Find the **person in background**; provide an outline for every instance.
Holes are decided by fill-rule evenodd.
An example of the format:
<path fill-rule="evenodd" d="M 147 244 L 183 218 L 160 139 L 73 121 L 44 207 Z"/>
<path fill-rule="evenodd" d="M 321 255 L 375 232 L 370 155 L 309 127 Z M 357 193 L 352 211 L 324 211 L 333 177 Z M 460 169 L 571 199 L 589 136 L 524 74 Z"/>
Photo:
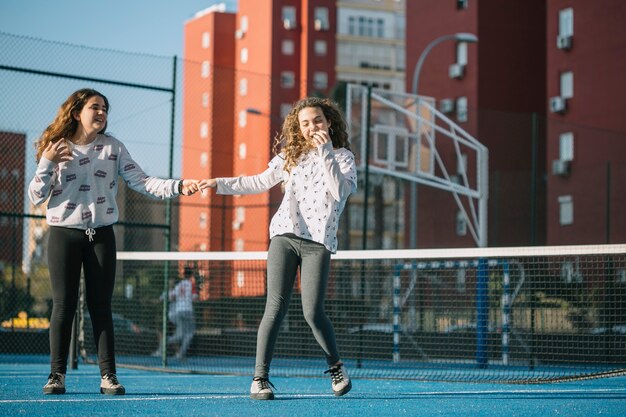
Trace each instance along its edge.
<path fill-rule="evenodd" d="M 114 346 L 114 331 L 111 307 L 116 267 L 116 248 L 113 224 L 118 221 L 119 213 L 116 201 L 119 177 L 132 189 L 148 196 L 164 199 L 193 194 L 199 190 L 197 180 L 162 179 L 146 175 L 138 163 L 134 161 L 123 143 L 106 132 L 110 107 L 108 99 L 98 91 L 91 89 L 80 89 L 71 94 L 60 107 L 54 120 L 45 130 L 36 145 L 37 168 L 28 188 L 29 199 L 35 206 L 47 202 L 46 220 L 49 227 L 48 264 L 52 290 L 53 304 L 49 330 L 51 371 L 43 390 L 44 394 L 62 394 L 66 393 L 65 380 L 73 319 L 76 311 L 81 268 L 84 273 L 87 305 L 91 318 L 100 371 L 100 393 L 120 396 L 126 391 L 117 379 Z"/>
<path fill-rule="evenodd" d="M 184 360 L 195 333 L 195 318 L 193 308 L 193 304 L 198 298 L 193 275 L 193 269 L 185 266 L 183 275 L 176 285 L 168 292 L 169 307 L 168 312 L 168 318 L 175 326 L 175 333 L 167 338 L 167 345 L 177 343 L 181 344 L 175 358 Z M 152 356 L 161 356 L 163 351 L 159 348 Z M 161 301 L 164 297 L 165 296 L 161 296 Z"/>
<path fill-rule="evenodd" d="M 294 105 L 284 120 L 281 133 L 277 136 L 274 148 L 277 154 L 269 163 L 269 168 L 260 174 L 240 177 L 206 179 L 200 181 L 200 189 L 217 188 L 217 194 L 247 194 L 263 192 L 281 183 L 285 191 L 282 201 L 271 221 L 269 230 L 270 240 L 267 263 L 267 297 L 265 311 L 258 330 L 255 372 L 250 390 L 251 399 L 272 400 L 274 395 L 269 378 L 269 371 L 274 349 L 281 323 L 287 311 L 299 267 L 300 271 L 302 305 L 304 316 L 325 355 L 333 391 L 336 396 L 342 396 L 350 391 L 352 384 L 338 351 L 333 327 L 324 310 L 324 301 L 329 275 L 331 254 L 336 252 L 338 222 L 349 195 L 356 190 L 357 182 L 354 154 L 350 151 L 346 123 L 336 104 L 327 98 L 303 98 Z"/>

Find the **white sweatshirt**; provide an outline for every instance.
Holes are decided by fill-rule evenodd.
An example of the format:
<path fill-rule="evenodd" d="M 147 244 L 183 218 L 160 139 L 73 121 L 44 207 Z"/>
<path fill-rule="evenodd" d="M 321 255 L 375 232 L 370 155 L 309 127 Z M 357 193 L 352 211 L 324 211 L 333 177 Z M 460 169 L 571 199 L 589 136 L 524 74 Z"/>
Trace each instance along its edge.
<path fill-rule="evenodd" d="M 134 190 L 151 197 L 165 199 L 177 196 L 179 180 L 163 179 L 147 176 L 140 167 L 131 157 L 123 143 L 115 138 L 104 134 L 99 134 L 92 143 L 82 146 L 71 144 L 73 160 L 57 164 L 43 157 L 39 161 L 34 178 L 30 182 L 28 192 L 30 200 L 34 205 L 39 205 L 48 200 L 46 218 L 49 225 L 80 229 L 97 228 L 113 224 L 118 221 L 119 213 L 116 201 L 119 175 Z"/>
<path fill-rule="evenodd" d="M 217 178 L 217 194 L 251 194 L 265 191 L 282 181 L 285 186 L 283 199 L 276 213 L 271 220 L 269 233 L 271 238 L 277 235 L 292 233 L 300 237 L 323 244 L 333 254 L 337 249 L 337 233 L 340 214 L 343 210 L 348 196 L 356 190 L 357 180 L 354 156 L 351 151 L 344 148 L 334 150 L 331 143 L 327 143 L 302 156 L 289 175 L 284 169 L 284 158 L 282 154 L 275 156 L 269 163 L 269 168 L 258 175 L 227 178 Z"/>

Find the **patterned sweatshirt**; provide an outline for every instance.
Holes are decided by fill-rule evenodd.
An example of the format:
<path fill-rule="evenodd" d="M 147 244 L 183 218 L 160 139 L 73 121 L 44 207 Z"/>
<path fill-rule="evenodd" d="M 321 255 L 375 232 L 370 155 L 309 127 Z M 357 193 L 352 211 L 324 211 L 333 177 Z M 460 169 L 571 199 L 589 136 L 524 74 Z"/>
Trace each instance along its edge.
<path fill-rule="evenodd" d="M 284 197 L 270 224 L 270 238 L 288 233 L 323 244 L 332 254 L 337 250 L 337 234 L 339 218 L 349 195 L 356 190 L 357 180 L 354 156 L 351 151 L 344 148 L 334 150 L 331 143 L 327 143 L 302 156 L 290 174 L 283 170 L 285 160 L 282 154 L 275 156 L 269 163 L 269 168 L 260 174 L 230 178 L 217 178 L 217 194 L 247 194 L 258 193 L 269 189 L 280 182 L 284 183 Z"/>
<path fill-rule="evenodd" d="M 29 185 L 28 193 L 31 203 L 39 205 L 48 200 L 46 218 L 49 225 L 85 230 L 89 228 L 98 228 L 116 223 L 119 217 L 116 196 L 118 188 L 118 176 L 121 176 L 130 188 L 143 194 L 156 198 L 172 198 L 178 195 L 178 186 L 179 180 L 163 179 L 147 176 L 140 167 L 132 158 L 122 142 L 111 136 L 99 133 L 91 144 L 80 146 L 69 143 L 72 150 L 73 160 L 57 164 L 43 157 L 39 161 L 35 175 Z"/>

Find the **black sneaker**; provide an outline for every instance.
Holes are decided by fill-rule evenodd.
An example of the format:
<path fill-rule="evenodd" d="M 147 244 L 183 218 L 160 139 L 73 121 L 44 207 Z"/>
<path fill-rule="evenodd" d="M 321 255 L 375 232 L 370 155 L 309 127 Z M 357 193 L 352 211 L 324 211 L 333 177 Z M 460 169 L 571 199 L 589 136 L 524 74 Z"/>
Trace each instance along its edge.
<path fill-rule="evenodd" d="M 268 378 L 254 377 L 252 383 L 250 390 L 250 398 L 258 400 L 274 400 L 274 394 L 271 388 L 275 388 Z"/>
<path fill-rule="evenodd" d="M 51 373 L 48 378 L 48 382 L 43 388 L 43 394 L 63 394 L 66 392 L 65 385 L 65 375 L 60 373 Z"/>
<path fill-rule="evenodd" d="M 100 391 L 102 394 L 115 395 L 125 395 L 125 388 L 118 382 L 116 374 L 109 373 L 102 376 L 101 380 Z"/>
<path fill-rule="evenodd" d="M 342 396 L 346 394 L 351 390 L 352 386 L 351 381 L 343 364 L 339 362 L 339 364 L 332 367 L 323 373 L 330 373 L 331 379 L 331 383 L 333 391 L 335 396 Z"/>

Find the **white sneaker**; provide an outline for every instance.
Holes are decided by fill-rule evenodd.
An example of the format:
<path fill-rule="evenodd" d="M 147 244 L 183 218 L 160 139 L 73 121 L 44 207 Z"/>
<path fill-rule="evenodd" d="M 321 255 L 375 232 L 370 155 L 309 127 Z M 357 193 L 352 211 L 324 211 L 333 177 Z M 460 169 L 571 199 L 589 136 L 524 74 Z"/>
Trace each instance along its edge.
<path fill-rule="evenodd" d="M 274 394 L 271 388 L 275 388 L 268 378 L 264 378 L 254 377 L 252 383 L 250 390 L 250 398 L 258 400 L 274 400 Z"/>
<path fill-rule="evenodd" d="M 102 394 L 115 395 L 125 395 L 125 388 L 118 382 L 116 374 L 109 373 L 111 374 L 105 374 L 101 379 L 100 391 Z"/>
<path fill-rule="evenodd" d="M 50 373 L 47 384 L 43 388 L 43 394 L 63 394 L 66 392 L 65 385 L 65 375 L 60 373 Z"/>
<path fill-rule="evenodd" d="M 342 396 L 346 394 L 351 390 L 352 386 L 351 381 L 343 364 L 344 363 L 340 363 L 332 367 L 323 373 L 330 373 L 331 379 L 331 383 L 333 391 L 335 396 Z"/>

